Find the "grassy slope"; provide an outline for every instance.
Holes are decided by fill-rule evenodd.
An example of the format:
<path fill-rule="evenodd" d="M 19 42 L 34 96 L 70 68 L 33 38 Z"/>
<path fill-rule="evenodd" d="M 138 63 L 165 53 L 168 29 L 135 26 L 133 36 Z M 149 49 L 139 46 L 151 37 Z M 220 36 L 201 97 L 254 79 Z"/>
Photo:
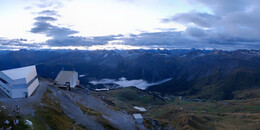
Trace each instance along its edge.
<path fill-rule="evenodd" d="M 176 128 L 206 129 L 212 128 L 217 129 L 254 129 L 260 127 L 260 99 L 252 99 L 248 100 L 238 100 L 220 101 L 215 103 L 209 102 L 190 102 L 177 100 L 173 101 L 166 105 L 158 107 L 147 112 L 146 115 L 159 120 L 167 122 L 171 124 Z"/>
<path fill-rule="evenodd" d="M 231 99 L 235 98 L 233 92 L 238 91 L 245 91 L 248 89 L 253 88 L 260 89 L 260 73 L 255 71 L 243 69 L 238 69 L 234 71 L 229 75 L 221 78 L 218 77 L 221 77 L 221 73 L 215 73 L 198 81 L 194 86 L 194 88 L 198 91 L 194 96 L 194 97 L 208 99 L 208 98 L 215 99 Z"/>
<path fill-rule="evenodd" d="M 245 100 L 229 100 L 214 102 L 191 102 L 180 100 L 177 98 L 174 100 L 167 100 L 164 102 L 157 98 L 154 99 L 153 97 L 145 92 L 134 88 L 123 88 L 121 89 L 108 91 L 98 92 L 92 92 L 92 94 L 98 97 L 102 100 L 106 102 L 110 102 L 110 106 L 115 108 L 124 110 L 130 113 L 134 113 L 139 111 L 134 110 L 133 107 L 135 105 L 144 107 L 149 110 L 143 113 L 144 116 L 157 120 L 165 127 L 169 126 L 169 125 L 179 129 L 238 129 L 253 129 L 260 128 L 260 98 Z M 145 125 L 151 125 L 151 122 L 145 120 Z M 146 100 L 148 99 L 152 99 L 154 100 Z"/>
<path fill-rule="evenodd" d="M 17 117 L 12 117 L 8 116 L 6 110 L 4 110 L 0 109 L 1 110 L 0 115 L 0 130 L 1 128 L 8 129 L 6 128 L 12 127 L 12 129 L 18 129 L 16 130 L 23 129 L 28 129 L 31 127 L 27 125 L 26 125 L 24 121 L 24 118 L 23 117 L 15 116 Z M 19 120 L 19 121 L 18 125 L 14 125 L 13 120 Z M 10 123 L 11 124 L 6 124 L 4 123 L 7 119 Z"/>
<path fill-rule="evenodd" d="M 97 97 L 103 96 L 102 100 L 115 109 L 121 109 L 133 112 L 138 112 L 132 107 L 135 106 L 147 107 L 152 106 L 163 105 L 165 102 L 145 92 L 134 87 L 131 87 L 127 88 L 123 88 L 114 90 L 99 92 L 92 92 L 93 95 Z"/>
<path fill-rule="evenodd" d="M 45 104 L 41 106 L 40 105 L 36 112 L 36 115 L 43 119 L 47 123 L 50 128 L 55 129 L 72 129 L 74 124 L 73 120 L 66 116 L 66 114 L 64 114 L 60 106 L 60 104 L 56 98 L 50 94 L 52 93 L 49 89 L 44 95 L 42 99 L 41 103 Z"/>
<path fill-rule="evenodd" d="M 11 110 L 5 109 L 2 108 L 3 104 L 0 103 L 0 128 L 1 130 L 1 128 L 6 129 L 10 127 L 12 127 L 12 129 L 28 129 L 31 127 L 25 124 L 25 119 L 29 119 L 27 118 L 26 118 L 23 116 L 10 116 L 7 114 L 11 112 L 9 111 Z M 19 122 L 16 126 L 13 121 L 14 120 L 19 120 Z M 11 123 L 7 124 L 3 123 L 7 120 Z"/>
<path fill-rule="evenodd" d="M 63 112 L 59 102 L 58 103 L 58 99 L 52 95 L 52 91 L 48 90 L 47 90 L 42 99 L 43 106 L 38 107 L 36 114 L 37 115 L 35 119 L 37 120 L 41 120 L 43 122 L 39 122 L 37 126 L 39 129 L 43 128 L 42 124 L 45 123 L 52 129 L 58 129 L 56 130 L 65 129 L 72 129 L 73 127 L 74 121 L 71 119 Z M 81 108 L 82 112 L 95 117 L 98 123 L 100 123 L 104 128 L 110 130 L 114 130 L 118 128 L 113 127 L 108 120 L 105 119 L 100 112 L 96 111 L 93 109 L 84 107 L 82 104 L 78 103 L 76 104 Z M 76 125 L 75 128 L 77 130 L 85 129 L 84 127 L 79 124 L 80 125 Z"/>
<path fill-rule="evenodd" d="M 47 91 L 44 95 L 41 102 L 42 105 L 38 106 L 36 106 L 36 112 L 34 117 L 31 117 L 32 122 L 33 122 L 35 130 L 36 129 L 47 129 L 47 127 L 48 127 L 55 130 L 66 129 L 72 129 L 73 127 L 74 121 L 71 119 L 63 112 L 59 102 L 58 101 L 55 96 L 52 95 L 52 90 L 51 92 L 48 88 Z M 75 129 L 83 129 L 85 128 L 79 125 L 77 125 L 76 124 Z"/>
<path fill-rule="evenodd" d="M 85 106 L 77 102 L 77 104 L 83 112 L 85 114 L 89 114 L 87 115 L 94 116 L 96 118 L 97 122 L 98 122 L 102 125 L 103 125 L 104 128 L 108 130 L 115 130 L 119 129 L 111 125 L 109 121 L 103 117 L 101 113 L 93 109 L 85 107 Z"/>

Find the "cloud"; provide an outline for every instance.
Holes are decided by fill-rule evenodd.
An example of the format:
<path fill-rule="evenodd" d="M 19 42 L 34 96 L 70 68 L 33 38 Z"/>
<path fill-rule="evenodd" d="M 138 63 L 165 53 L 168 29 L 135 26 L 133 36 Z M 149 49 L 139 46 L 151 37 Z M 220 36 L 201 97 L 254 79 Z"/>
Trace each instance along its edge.
<path fill-rule="evenodd" d="M 27 39 L 19 38 L 21 39 L 12 39 L 0 38 L 0 49 L 16 49 L 31 48 L 38 48 L 42 46 L 44 44 L 40 43 L 26 43 L 27 41 Z"/>
<path fill-rule="evenodd" d="M 60 16 L 56 13 L 58 12 L 54 10 L 44 10 L 38 13 L 40 15 L 55 16 Z"/>
<path fill-rule="evenodd" d="M 116 40 L 116 37 L 120 36 L 118 35 L 107 35 L 109 36 L 104 36 L 88 37 L 72 36 L 60 38 L 61 39 L 54 39 L 56 38 L 48 40 L 47 43 L 50 46 L 85 46 L 100 45 L 104 45 L 108 43 L 109 41 Z"/>
<path fill-rule="evenodd" d="M 44 9 L 36 14 L 38 14 L 38 16 L 34 18 L 36 21 L 33 25 L 35 26 L 29 31 L 32 33 L 39 34 L 43 34 L 48 37 L 51 37 L 53 41 L 55 41 L 63 39 L 69 39 L 70 36 L 78 33 L 78 31 L 70 29 L 70 28 L 57 25 L 56 25 L 53 23 L 58 21 L 57 20 L 59 19 L 55 18 L 59 16 L 56 10 L 54 9 L 49 9 L 51 8 L 57 8 L 62 7 L 64 1 L 68 1 L 66 0 L 40 0 L 38 4 L 36 6 L 40 8 L 48 8 L 48 9 Z"/>
<path fill-rule="evenodd" d="M 47 8 L 51 7 L 55 8 L 59 8 L 63 6 L 63 1 L 66 1 L 64 0 L 40 0 L 39 4 L 37 4 L 37 7 L 42 8 Z"/>
<path fill-rule="evenodd" d="M 52 21 L 56 21 L 57 19 L 53 17 L 39 16 L 40 17 L 36 17 L 35 20 L 43 22 Z"/>
<path fill-rule="evenodd" d="M 206 36 L 208 31 L 206 31 L 202 29 L 196 27 L 190 26 L 188 26 L 185 31 L 184 33 L 187 35 L 197 37 L 202 37 Z"/>
<path fill-rule="evenodd" d="M 161 21 L 166 23 L 174 21 L 180 23 L 187 25 L 190 25 L 188 24 L 192 23 L 201 27 L 205 27 L 208 28 L 213 26 L 219 19 L 219 17 L 206 13 L 194 12 L 190 12 L 186 13 L 180 13 L 173 16 L 172 17 L 163 19 L 163 20 Z"/>
<path fill-rule="evenodd" d="M 252 5 L 254 3 L 250 3 L 256 0 L 193 0 L 193 2 L 199 3 L 205 5 L 205 6 L 210 8 L 215 14 L 220 15 L 225 15 L 229 13 L 237 12 L 241 11 L 245 11 L 248 7 Z"/>
<path fill-rule="evenodd" d="M 58 39 L 52 39 L 47 41 L 47 44 L 50 46 L 84 46 L 99 45 L 103 45 L 107 43 L 107 42 L 111 40 L 109 39 L 114 39 L 113 36 L 96 37 L 92 38 L 83 37 L 75 36 L 71 36 L 67 37 Z M 108 38 L 109 37 L 111 38 Z"/>
<path fill-rule="evenodd" d="M 135 3 L 137 1 L 135 0 L 117 0 L 115 1 L 122 2 Z"/>
<path fill-rule="evenodd" d="M 135 80 L 127 80 L 127 79 L 123 77 L 117 80 L 113 79 L 104 79 L 97 81 L 93 81 L 89 82 L 95 85 L 100 84 L 105 84 L 112 83 L 117 84 L 121 87 L 130 87 L 134 86 L 140 89 L 144 90 L 150 86 L 161 84 L 170 80 L 172 79 L 166 79 L 161 81 L 150 83 L 149 83 L 146 81 L 141 79 Z"/>
<path fill-rule="evenodd" d="M 41 22 L 35 22 L 34 25 L 35 27 L 31 29 L 31 31 L 29 32 L 36 33 L 44 34 L 48 37 L 51 37 L 55 39 L 61 39 L 69 37 L 69 35 L 79 33 L 76 31 L 72 30 L 68 28 L 55 26 L 50 24 L 50 23 L 45 22 L 45 21 Z"/>
<path fill-rule="evenodd" d="M 199 12 L 194 10 L 187 12 L 179 13 L 173 16 L 166 18 L 162 19 L 162 22 L 165 23 L 176 22 L 185 25 L 187 28 L 182 34 L 188 37 L 195 39 L 200 43 L 205 43 L 205 46 L 212 46 L 212 44 L 217 45 L 222 45 L 224 49 L 225 47 L 237 49 L 241 47 L 242 48 L 251 49 L 256 47 L 259 48 L 260 39 L 259 34 L 260 36 L 260 13 L 259 15 L 260 7 L 256 5 L 260 5 L 260 1 L 254 0 L 250 0 L 246 1 L 242 0 L 213 0 L 209 1 L 203 0 L 197 0 L 193 1 L 190 1 L 194 4 L 201 4 L 207 7 L 212 11 L 211 13 L 205 12 Z"/>
<path fill-rule="evenodd" d="M 50 38 L 52 38 L 45 42 L 48 46 L 52 47 L 56 47 L 77 46 L 85 46 L 98 45 L 102 45 L 106 44 L 111 40 L 115 40 L 116 36 L 112 35 L 106 36 L 84 37 L 80 36 L 74 36 L 72 35 L 77 34 L 80 32 L 69 28 L 71 27 L 62 26 L 58 23 L 57 25 L 58 21 L 57 17 L 62 17 L 57 13 L 57 8 L 59 8 L 63 6 L 63 2 L 66 1 L 70 1 L 68 0 L 40 0 L 40 1 L 37 5 L 38 8 L 45 8 L 41 11 L 33 14 L 39 15 L 34 18 L 35 20 L 34 26 L 35 27 L 31 28 L 30 32 L 36 34 L 42 34 Z"/>
<path fill-rule="evenodd" d="M 125 44 L 131 45 L 144 46 L 150 46 L 169 47 L 181 47 L 189 43 L 194 43 L 194 39 L 192 39 L 184 35 L 183 36 L 183 32 L 174 31 L 171 31 L 167 32 L 155 32 L 149 33 L 149 32 L 138 34 L 140 35 L 130 35 L 130 37 L 128 38 L 122 38 Z"/>
<path fill-rule="evenodd" d="M 93 41 L 94 41 L 102 45 L 108 43 L 108 41 L 116 40 L 116 37 L 119 37 L 123 35 L 109 35 L 107 36 L 99 36 L 93 37 Z"/>
<path fill-rule="evenodd" d="M 27 6 L 23 8 L 26 10 L 30 10 L 34 7 L 31 6 Z"/>
<path fill-rule="evenodd" d="M 42 8 L 42 11 L 36 13 L 34 27 L 29 31 L 32 33 L 44 35 L 52 39 L 46 41 L 46 45 L 55 47 L 68 46 L 81 46 L 104 45 L 110 43 L 109 41 L 123 41 L 117 44 L 140 46 L 151 48 L 195 48 L 200 48 L 204 49 L 208 48 L 229 49 L 241 49 L 239 48 L 251 49 L 260 48 L 260 22 L 260 7 L 256 5 L 260 4 L 259 0 L 249 0 L 245 2 L 244 0 L 213 0 L 209 1 L 205 0 L 193 0 L 195 1 L 187 0 L 195 4 L 199 4 L 205 6 L 212 11 L 206 12 L 199 12 L 198 10 L 194 10 L 173 15 L 173 16 L 162 19 L 162 22 L 166 24 L 173 22 L 177 22 L 186 26 L 186 30 L 182 31 L 178 31 L 173 28 L 165 29 L 157 29 L 159 32 L 143 32 L 139 34 L 129 34 L 126 38 L 122 35 L 114 35 L 90 37 L 74 36 L 80 32 L 69 27 L 57 24 L 60 16 L 57 11 L 57 8 L 62 7 L 64 0 L 43 0 L 36 6 Z M 134 3 L 137 0 L 117 0 L 117 1 Z M 9 43 L 13 45 L 18 41 L 10 40 Z M 19 41 L 21 45 L 26 41 Z M 5 42 L 6 46 L 9 42 Z"/>
<path fill-rule="evenodd" d="M 31 29 L 31 31 L 29 32 L 36 33 L 44 33 L 51 29 L 52 25 L 48 23 L 44 22 L 35 22 L 34 25 L 35 27 Z"/>
<path fill-rule="evenodd" d="M 57 21 L 57 19 L 53 17 L 47 16 L 39 16 L 35 18 L 36 22 L 35 21 L 34 26 L 30 31 L 30 32 L 35 33 L 43 34 L 47 36 L 48 37 L 52 37 L 54 39 L 67 39 L 70 35 L 78 33 L 78 31 L 73 30 L 69 28 L 56 26 L 51 24 L 50 22 Z"/>
<path fill-rule="evenodd" d="M 185 31 L 178 31 L 158 32 L 154 32 L 148 33 L 150 32 L 143 33 L 136 35 L 133 34 L 127 37 L 121 37 L 120 40 L 123 40 L 122 44 L 129 45 L 138 46 L 146 48 L 152 48 L 157 49 L 155 48 L 176 49 L 189 49 L 193 48 L 204 49 L 221 49 L 226 50 L 247 49 L 253 49 L 260 48 L 260 41 L 258 40 L 247 39 L 222 35 L 212 35 L 215 34 L 212 30 L 205 30 L 198 27 L 190 26 L 189 25 Z"/>
<path fill-rule="evenodd" d="M 31 29 L 31 32 L 34 33 L 44 34 L 48 37 L 52 37 L 53 38 L 45 42 L 50 46 L 85 46 L 98 45 L 102 45 L 108 43 L 108 41 L 115 40 L 116 35 L 102 36 L 88 38 L 86 37 L 74 36 L 70 36 L 70 35 L 78 33 L 78 31 L 72 30 L 69 28 L 55 26 L 45 21 L 40 21 L 42 22 L 36 22 L 34 23 L 35 27 Z"/>
<path fill-rule="evenodd" d="M 34 8 L 34 9 L 38 8 L 39 10 L 39 7 L 41 11 L 37 12 L 32 12 L 32 14 L 36 15 L 34 19 L 35 21 L 32 28 L 30 30 L 31 33 L 36 34 L 41 34 L 46 36 L 50 38 L 50 39 L 43 43 L 34 43 L 30 41 L 27 41 L 27 39 L 12 39 L 0 38 L 0 43 L 1 47 L 0 48 L 3 49 L 9 48 L 12 49 L 28 48 L 32 48 L 53 47 L 61 47 L 82 46 L 103 45 L 108 43 L 108 41 L 115 40 L 119 35 L 97 36 L 92 37 L 74 36 L 72 35 L 80 33 L 76 30 L 72 29 L 69 27 L 65 25 L 58 24 L 58 18 L 62 17 L 58 14 L 57 8 L 63 7 L 62 6 L 64 1 L 69 1 L 67 0 L 38 0 L 38 4 L 25 7 L 24 9 L 26 10 Z"/>

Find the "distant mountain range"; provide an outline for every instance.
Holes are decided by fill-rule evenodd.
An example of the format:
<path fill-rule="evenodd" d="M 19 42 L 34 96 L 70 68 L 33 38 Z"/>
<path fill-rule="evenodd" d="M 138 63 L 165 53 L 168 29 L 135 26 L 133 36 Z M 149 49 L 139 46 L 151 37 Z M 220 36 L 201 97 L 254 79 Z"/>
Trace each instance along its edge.
<path fill-rule="evenodd" d="M 37 70 L 39 75 L 46 78 L 55 78 L 59 71 L 64 68 L 66 70 L 75 70 L 79 72 L 81 83 L 86 84 L 92 80 L 99 80 L 105 78 L 116 79 L 124 77 L 130 80 L 133 79 L 142 79 L 150 82 L 154 82 L 170 78 L 173 79 L 162 84 L 149 87 L 148 90 L 160 92 L 163 94 L 171 94 L 188 96 L 193 98 L 222 99 L 230 99 L 240 97 L 246 91 L 251 91 L 255 89 L 260 89 L 260 50 L 241 50 L 233 51 L 211 50 L 200 50 L 192 49 L 190 50 L 110 50 L 85 51 L 75 50 L 42 50 L 38 51 L 34 50 L 6 51 L 0 51 L 0 70 L 29 65 L 37 64 Z M 249 96 L 243 96 L 246 98 Z"/>

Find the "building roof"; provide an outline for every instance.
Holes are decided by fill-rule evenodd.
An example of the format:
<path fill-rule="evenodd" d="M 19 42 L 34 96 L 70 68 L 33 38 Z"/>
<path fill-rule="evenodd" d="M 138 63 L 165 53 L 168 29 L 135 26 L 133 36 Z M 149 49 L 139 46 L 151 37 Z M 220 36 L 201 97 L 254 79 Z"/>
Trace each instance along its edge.
<path fill-rule="evenodd" d="M 22 79 L 22 78 L 26 78 L 30 71 L 34 68 L 35 68 L 35 65 L 31 66 L 30 66 L 18 68 L 6 70 L 0 71 L 9 77 L 13 80 Z"/>
<path fill-rule="evenodd" d="M 142 119 L 143 118 L 141 114 L 133 114 L 133 117 L 136 119 Z"/>
<path fill-rule="evenodd" d="M 70 82 L 71 80 L 72 78 L 73 80 L 73 76 L 79 74 L 75 71 L 67 71 L 61 70 L 63 71 L 60 71 L 55 80 L 57 83 L 58 84 L 62 84 L 62 85 L 66 83 L 66 82 Z"/>

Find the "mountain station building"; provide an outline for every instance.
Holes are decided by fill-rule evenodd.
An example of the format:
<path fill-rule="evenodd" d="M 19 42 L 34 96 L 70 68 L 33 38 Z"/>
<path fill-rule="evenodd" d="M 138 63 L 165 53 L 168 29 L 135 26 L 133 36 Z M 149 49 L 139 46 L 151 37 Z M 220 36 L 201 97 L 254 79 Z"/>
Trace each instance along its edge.
<path fill-rule="evenodd" d="M 37 74 L 36 67 L 34 64 L 33 66 L 29 66 L 25 67 L 12 69 L 0 71 L 0 90 L 1 90 L 7 95 L 11 98 L 21 98 L 30 97 L 39 85 L 38 77 Z"/>
<path fill-rule="evenodd" d="M 71 88 L 75 88 L 80 83 L 78 79 L 78 72 L 74 71 L 67 71 L 61 70 L 57 76 L 55 80 L 55 83 L 56 85 L 67 86 L 68 83 L 70 87 Z"/>

